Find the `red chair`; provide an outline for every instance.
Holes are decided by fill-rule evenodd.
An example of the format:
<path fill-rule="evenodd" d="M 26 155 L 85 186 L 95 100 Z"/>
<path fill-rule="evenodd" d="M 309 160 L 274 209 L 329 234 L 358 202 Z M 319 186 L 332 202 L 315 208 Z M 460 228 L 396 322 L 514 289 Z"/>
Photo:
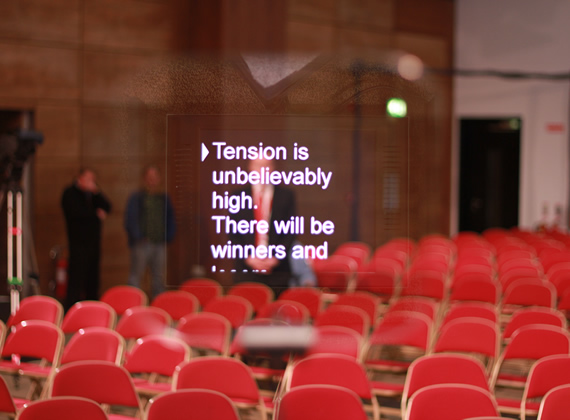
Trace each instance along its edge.
<path fill-rule="evenodd" d="M 387 302 L 395 293 L 397 283 L 403 269 L 401 262 L 394 259 L 376 256 L 369 262 L 361 266 L 357 273 L 356 284 L 356 290 L 363 292 L 368 292 L 378 296 L 383 302 Z"/>
<path fill-rule="evenodd" d="M 145 420 L 240 420 L 237 409 L 233 403 L 228 397 L 221 393 L 216 391 L 204 389 L 185 389 L 163 393 L 152 399 L 147 407 Z"/>
<path fill-rule="evenodd" d="M 499 283 L 483 279 L 479 279 L 463 276 L 455 281 L 452 286 L 450 294 L 450 301 L 468 301 L 487 302 L 495 305 L 499 302 L 501 295 L 501 287 Z"/>
<path fill-rule="evenodd" d="M 534 324 L 544 324 L 557 326 L 566 329 L 567 325 L 566 319 L 562 313 L 552 308 L 536 307 L 525 307 L 514 312 L 503 330 L 503 340 L 507 341 L 517 329 L 525 325 Z"/>
<path fill-rule="evenodd" d="M 371 253 L 370 246 L 365 243 L 361 242 L 345 242 L 338 246 L 333 255 L 339 255 L 346 256 L 352 258 L 355 262 L 358 269 L 367 262 L 370 257 Z"/>
<path fill-rule="evenodd" d="M 512 270 L 525 269 L 530 269 L 537 274 L 541 274 L 542 270 L 541 271 L 539 267 L 534 260 L 527 258 L 517 258 L 513 259 L 509 259 L 501 262 L 498 266 L 499 275 L 503 275 L 507 273 Z M 498 261 L 501 261 L 500 256 Z"/>
<path fill-rule="evenodd" d="M 369 339 L 369 348 L 364 362 L 370 372 L 385 371 L 404 375 L 413 360 L 428 353 L 431 347 L 431 340 L 433 324 L 432 320 L 422 313 L 409 311 L 396 311 L 386 315 L 372 333 Z M 401 395 L 403 391 L 403 381 L 392 380 L 388 381 L 381 378 L 377 379 L 373 378 L 372 385 L 374 395 L 392 397 Z"/>
<path fill-rule="evenodd" d="M 97 301 L 80 301 L 73 305 L 64 316 L 62 324 L 62 331 L 66 334 L 73 334 L 81 329 L 89 327 L 96 327 L 115 328 L 117 316 L 113 308 L 109 305 L 103 302 Z"/>
<path fill-rule="evenodd" d="M 223 316 L 218 314 L 201 312 L 201 313 L 188 314 L 180 319 L 176 327 L 176 336 L 183 340 L 194 351 L 198 352 L 197 356 L 204 353 L 208 354 L 212 353 L 225 356 L 228 355 L 229 350 L 230 338 L 232 331 L 232 327 L 229 321 Z"/>
<path fill-rule="evenodd" d="M 0 372 L 7 374 L 25 376 L 33 381 L 28 394 L 28 399 L 32 399 L 42 389 L 42 384 L 51 374 L 54 369 L 59 365 L 64 342 L 64 335 L 60 328 L 50 322 L 38 320 L 31 320 L 22 322 L 14 327 L 6 340 L 2 350 L 2 359 L 0 363 Z M 31 360 L 21 361 L 22 358 Z"/>
<path fill-rule="evenodd" d="M 257 314 L 257 319 L 270 319 L 284 322 L 291 325 L 301 325 L 310 323 L 311 317 L 309 311 L 303 304 L 296 301 L 281 299 L 267 303 L 260 308 Z"/>
<path fill-rule="evenodd" d="M 251 409 L 256 409 L 263 420 L 267 420 L 267 412 L 273 409 L 272 401 L 268 400 L 264 401 L 261 395 L 257 384 L 249 367 L 239 360 L 234 358 L 209 356 L 193 359 L 177 366 L 174 378 L 174 389 L 208 389 L 220 392 L 228 397 L 238 408 Z"/>
<path fill-rule="evenodd" d="M 486 264 L 482 263 L 477 264 L 473 263 L 462 263 L 458 261 L 455 266 L 453 274 L 452 283 L 454 284 L 458 281 L 467 278 L 475 278 L 479 280 L 485 280 L 489 282 L 495 282 L 495 272 L 494 268 L 490 263 Z"/>
<path fill-rule="evenodd" d="M 450 269 L 450 257 L 447 255 L 439 253 L 422 253 L 415 256 L 410 265 L 408 269 L 409 273 L 418 271 L 422 271 L 435 272 L 439 273 L 443 276 L 448 276 Z"/>
<path fill-rule="evenodd" d="M 443 420 L 461 420 L 472 417 L 483 416 L 491 416 L 498 417 L 499 413 L 493 395 L 488 391 L 476 386 L 463 384 L 438 384 L 425 387 L 417 391 L 414 396 L 410 399 L 407 407 L 405 420 L 430 420 L 434 419 Z"/>
<path fill-rule="evenodd" d="M 119 365 L 122 363 L 125 349 L 125 341 L 123 337 L 115 331 L 104 327 L 87 327 L 76 332 L 65 346 L 61 360 L 61 365 L 78 361 L 87 361 L 91 360 L 100 361 L 108 361 Z"/>
<path fill-rule="evenodd" d="M 190 293 L 182 290 L 172 290 L 163 292 L 156 296 L 151 303 L 151 307 L 159 308 L 167 312 L 174 321 L 177 321 L 185 315 L 199 311 L 200 307 L 200 303 L 196 297 Z"/>
<path fill-rule="evenodd" d="M 548 253 L 540 257 L 540 261 L 546 273 L 551 269 L 551 268 L 560 263 L 566 263 L 570 262 L 570 251 L 567 249 L 563 250 L 560 250 Z"/>
<path fill-rule="evenodd" d="M 291 371 L 290 377 L 287 386 L 287 391 L 303 385 L 332 385 L 341 386 L 349 389 L 359 396 L 365 405 L 372 413 L 374 419 L 378 420 L 380 417 L 380 409 L 377 399 L 372 395 L 371 388 L 365 369 L 357 360 L 349 356 L 341 355 L 320 354 L 307 357 L 296 362 Z"/>
<path fill-rule="evenodd" d="M 412 255 L 416 249 L 416 244 L 412 239 L 404 237 L 399 238 L 394 238 L 380 248 L 396 249 L 404 252 L 408 255 Z"/>
<path fill-rule="evenodd" d="M 305 353 L 305 355 L 309 355 L 326 353 L 347 355 L 361 362 L 363 354 L 362 353 L 364 341 L 361 335 L 354 330 L 343 326 L 328 325 L 315 328 L 313 341 Z"/>
<path fill-rule="evenodd" d="M 422 270 L 418 271 L 409 271 L 402 276 L 401 292 L 399 296 L 418 296 L 431 298 L 440 301 L 444 298 L 446 294 L 445 277 L 440 272 L 434 271 L 427 271 Z"/>
<path fill-rule="evenodd" d="M 465 301 L 466 302 L 455 302 L 450 305 L 443 317 L 442 326 L 446 324 L 446 323 L 455 319 L 467 317 L 473 317 L 486 319 L 496 324 L 499 320 L 499 314 L 496 306 L 490 303 Z"/>
<path fill-rule="evenodd" d="M 254 282 L 245 282 L 236 284 L 229 289 L 227 295 L 234 296 L 240 296 L 246 299 L 251 303 L 254 314 L 263 306 L 273 301 L 274 299 L 274 292 L 270 287 L 262 283 Z"/>
<path fill-rule="evenodd" d="M 557 293 L 559 297 L 566 293 L 570 288 L 570 263 L 561 263 L 565 266 L 555 270 L 555 268 L 562 264 L 557 265 L 551 269 L 548 273 L 547 277 L 548 281 L 554 285 L 556 289 Z"/>
<path fill-rule="evenodd" d="M 381 302 L 380 298 L 372 293 L 359 291 L 360 292 L 356 292 L 339 294 L 337 298 L 330 306 L 331 307 L 342 305 L 356 307 L 363 310 L 367 314 L 369 321 L 369 325 L 372 327 L 376 325 L 379 320 L 379 310 Z"/>
<path fill-rule="evenodd" d="M 250 302 L 246 299 L 240 296 L 221 296 L 212 298 L 203 308 L 203 312 L 216 313 L 225 317 L 230 323 L 234 329 L 245 323 L 248 320 L 252 318 L 253 312 L 253 308 Z"/>
<path fill-rule="evenodd" d="M 522 388 L 527 380 L 528 371 L 516 372 L 502 372 L 503 364 L 507 361 L 528 360 L 533 362 L 543 357 L 558 354 L 570 354 L 570 336 L 568 332 L 562 328 L 550 325 L 545 325 L 535 324 L 533 325 L 528 325 L 518 328 L 512 335 L 510 340 L 502 352 L 499 359 L 495 365 L 491 380 L 492 387 L 499 386 Z"/>
<path fill-rule="evenodd" d="M 139 306 L 144 306 L 148 305 L 148 298 L 142 290 L 136 287 L 127 285 L 117 285 L 119 286 L 114 286 L 104 292 L 99 300 L 111 306 L 115 311 L 118 317 L 121 317 L 127 309 Z"/>
<path fill-rule="evenodd" d="M 537 420 L 563 420 L 567 419 L 568 413 L 570 410 L 570 384 L 566 384 L 557 387 L 549 391 L 542 400 Z"/>
<path fill-rule="evenodd" d="M 505 292 L 503 298 L 503 313 L 513 312 L 516 308 L 523 306 L 540 306 L 554 308 L 556 303 L 556 290 L 554 286 L 547 282 L 537 283 L 534 281 L 525 279 L 521 279 L 513 283 Z"/>
<path fill-rule="evenodd" d="M 108 420 L 109 418 L 101 406 L 94 401 L 86 398 L 76 397 L 54 397 L 47 399 L 34 401 L 26 404 L 22 411 L 17 416 L 18 420 L 74 420 L 78 419 L 87 420 Z"/>
<path fill-rule="evenodd" d="M 388 246 L 383 246 L 378 248 L 377 248 L 372 257 L 372 260 L 381 259 L 385 259 L 393 261 L 397 264 L 397 272 L 400 273 L 406 269 L 408 265 L 410 253 L 404 250 Z"/>
<path fill-rule="evenodd" d="M 131 374 L 136 389 L 139 394 L 149 398 L 172 389 L 172 379 L 177 365 L 190 360 L 191 351 L 188 345 L 178 338 L 161 335 L 151 335 L 138 339 L 126 358 L 124 365 L 125 369 Z"/>
<path fill-rule="evenodd" d="M 328 325 L 342 326 L 353 329 L 363 337 L 367 337 L 370 331 L 370 323 L 368 314 L 363 310 L 357 307 L 342 305 L 331 305 L 324 311 L 320 313 L 314 321 L 314 325 L 317 327 Z"/>
<path fill-rule="evenodd" d="M 165 311 L 159 308 L 146 306 L 140 306 L 127 309 L 117 324 L 116 331 L 129 342 L 148 335 L 157 335 L 164 334 L 167 329 L 171 326 L 172 322 L 170 315 Z"/>
<path fill-rule="evenodd" d="M 530 261 L 536 258 L 536 254 L 533 250 L 529 249 L 514 249 L 512 250 L 508 250 L 497 255 L 497 264 L 501 265 L 510 260 L 523 260 Z"/>
<path fill-rule="evenodd" d="M 411 364 L 407 375 L 403 393 L 401 406 L 402 412 L 402 418 L 405 418 L 409 399 L 419 390 L 431 385 L 442 384 L 468 384 L 489 391 L 488 380 L 484 367 L 479 361 L 469 356 L 456 354 L 434 354 L 421 357 L 417 359 Z"/>
<path fill-rule="evenodd" d="M 29 400 L 26 399 L 13 397 L 3 377 L 0 375 L 0 413 L 4 414 L 10 418 L 13 418 L 17 413 Z"/>
<path fill-rule="evenodd" d="M 139 419 L 143 411 L 141 402 L 135 389 L 134 384 L 127 370 L 123 367 L 110 362 L 98 361 L 82 361 L 67 364 L 59 368 L 53 379 L 51 390 L 51 397 L 73 396 L 86 398 L 101 404 L 105 404 L 112 407 L 121 406 L 121 414 L 129 408 L 133 415 L 118 414 L 109 414 L 109 419 Z"/>
<path fill-rule="evenodd" d="M 438 337 L 434 345 L 433 352 L 438 353 L 449 352 L 475 355 L 482 360 L 489 372 L 499 357 L 500 345 L 500 335 L 497 323 L 482 318 L 472 317 L 463 317 L 447 322 L 441 329 Z"/>
<path fill-rule="evenodd" d="M 36 295 L 38 296 L 30 296 L 21 300 L 19 308 L 15 314 L 10 316 L 7 321 L 6 324 L 8 328 L 18 325 L 21 321 L 36 320 L 40 320 L 49 322 L 59 327 L 61 325 L 63 314 L 63 306 L 55 299 L 48 296 Z"/>
<path fill-rule="evenodd" d="M 354 276 L 357 268 L 357 264 L 352 258 L 341 255 L 333 255 L 325 260 L 315 260 L 313 268 L 317 279 L 318 286 L 331 292 L 342 292 L 353 289 Z"/>
<path fill-rule="evenodd" d="M 346 388 L 332 385 L 307 385 L 297 387 L 292 389 L 284 395 L 279 405 L 277 417 L 280 420 L 367 420 L 367 415 L 360 399 L 354 392 Z"/>
<path fill-rule="evenodd" d="M 319 312 L 323 309 L 323 303 L 322 294 L 321 289 L 304 287 L 299 287 L 295 288 L 290 288 L 284 291 L 279 295 L 278 300 L 296 301 L 304 305 L 308 310 L 311 318 L 314 319 Z"/>
<path fill-rule="evenodd" d="M 537 268 L 516 268 L 518 269 L 513 269 L 503 274 L 499 274 L 499 281 L 503 290 L 507 290 L 511 285 L 521 280 L 533 281 L 535 283 L 541 283 L 544 281 L 544 277 Z"/>
<path fill-rule="evenodd" d="M 197 297 L 202 308 L 214 297 L 218 297 L 223 295 L 223 288 L 218 282 L 212 279 L 204 278 L 193 278 L 185 281 L 180 285 L 180 290 L 186 291 Z"/>
<path fill-rule="evenodd" d="M 380 347 L 387 346 L 402 346 L 413 347 L 424 353 L 428 351 L 430 347 L 432 322 L 427 316 L 419 312 L 405 311 L 395 311 L 386 315 L 372 333 L 369 340 L 370 352 L 376 346 Z M 366 364 L 371 367 L 376 366 L 397 367 L 399 366 L 407 368 L 410 363 L 402 363 L 367 358 Z"/>
<path fill-rule="evenodd" d="M 425 297 L 415 296 L 407 296 L 395 300 L 388 308 L 384 316 L 385 316 L 389 313 L 401 311 L 405 311 L 418 312 L 423 314 L 433 321 L 437 319 L 440 307 L 438 302 Z"/>
<path fill-rule="evenodd" d="M 526 383 L 522 399 L 511 398 L 503 397 L 497 398 L 499 409 L 502 413 L 513 414 L 521 417 L 521 420 L 526 420 L 527 417 L 536 417 L 540 407 L 540 403 L 543 397 L 552 389 L 561 385 L 570 384 L 570 355 L 551 355 L 537 360 L 531 367 Z"/>

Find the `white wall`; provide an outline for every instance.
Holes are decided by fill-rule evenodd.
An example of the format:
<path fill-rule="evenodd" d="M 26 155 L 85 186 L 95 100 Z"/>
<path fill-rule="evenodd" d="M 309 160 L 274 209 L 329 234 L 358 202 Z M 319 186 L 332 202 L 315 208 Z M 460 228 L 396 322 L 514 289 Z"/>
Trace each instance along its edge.
<path fill-rule="evenodd" d="M 458 211 L 458 122 L 460 118 L 499 117 L 520 117 L 522 121 L 521 142 L 521 173 L 519 222 L 522 227 L 533 227 L 541 220 L 543 204 L 548 203 L 550 219 L 554 217 L 554 206 L 562 204 L 566 221 L 569 184 L 569 154 L 568 145 L 570 81 L 518 80 L 487 77 L 456 76 L 454 105 L 455 121 L 451 232 L 457 231 Z M 493 70 L 550 73 L 570 73 L 570 0 L 456 0 L 455 69 L 474 70 Z M 550 123 L 563 123 L 563 132 L 553 132 L 547 128 Z"/>

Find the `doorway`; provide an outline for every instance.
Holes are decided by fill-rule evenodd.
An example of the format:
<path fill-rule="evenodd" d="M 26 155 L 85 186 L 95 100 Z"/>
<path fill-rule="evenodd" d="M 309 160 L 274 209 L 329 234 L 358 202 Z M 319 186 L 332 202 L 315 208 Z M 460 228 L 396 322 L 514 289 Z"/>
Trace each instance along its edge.
<path fill-rule="evenodd" d="M 495 227 L 508 228 L 518 226 L 519 202 L 520 144 L 521 122 L 520 118 L 507 118 L 503 119 L 460 119 L 460 152 L 459 231 L 472 231 L 480 233 L 486 229 Z"/>

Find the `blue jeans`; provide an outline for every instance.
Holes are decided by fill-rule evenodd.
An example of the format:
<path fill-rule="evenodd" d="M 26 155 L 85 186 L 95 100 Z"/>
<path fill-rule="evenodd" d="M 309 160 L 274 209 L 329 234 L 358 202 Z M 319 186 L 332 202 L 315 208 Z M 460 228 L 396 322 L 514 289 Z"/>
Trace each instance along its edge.
<path fill-rule="evenodd" d="M 166 243 L 154 243 L 146 241 L 140 242 L 131 247 L 131 266 L 128 284 L 139 288 L 141 281 L 145 273 L 146 268 L 149 267 L 151 276 L 151 292 L 153 298 L 165 290 L 165 283 L 164 285 L 166 266 Z"/>

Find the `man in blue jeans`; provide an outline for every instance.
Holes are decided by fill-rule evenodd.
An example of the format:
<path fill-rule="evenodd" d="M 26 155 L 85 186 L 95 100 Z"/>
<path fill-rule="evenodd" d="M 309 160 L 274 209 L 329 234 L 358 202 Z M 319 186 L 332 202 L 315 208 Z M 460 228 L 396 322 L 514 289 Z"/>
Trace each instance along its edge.
<path fill-rule="evenodd" d="M 127 232 L 129 245 L 131 253 L 131 268 L 128 283 L 139 288 L 147 266 L 151 270 L 151 292 L 153 298 L 165 290 L 166 250 L 166 244 L 172 241 L 175 233 L 175 220 L 173 207 L 168 195 L 160 189 L 161 178 L 159 170 L 154 166 L 147 166 L 143 173 L 143 188 L 130 196 L 127 203 L 125 214 L 125 228 Z"/>

